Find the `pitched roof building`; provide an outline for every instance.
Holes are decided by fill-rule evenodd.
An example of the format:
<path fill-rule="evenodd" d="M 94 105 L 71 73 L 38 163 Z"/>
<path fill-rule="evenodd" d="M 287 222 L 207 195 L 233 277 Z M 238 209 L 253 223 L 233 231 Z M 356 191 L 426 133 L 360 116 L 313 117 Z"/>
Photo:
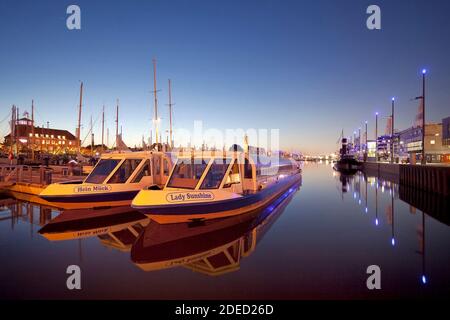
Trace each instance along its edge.
<path fill-rule="evenodd" d="M 67 130 L 41 127 L 37 127 L 35 126 L 33 131 L 33 121 L 25 117 L 16 121 L 16 125 L 13 129 L 13 134 L 9 134 L 4 137 L 4 145 L 17 145 L 18 152 L 24 152 L 32 150 L 48 153 L 56 154 L 61 153 L 71 153 L 76 151 L 78 146 L 77 139 L 74 135 Z"/>

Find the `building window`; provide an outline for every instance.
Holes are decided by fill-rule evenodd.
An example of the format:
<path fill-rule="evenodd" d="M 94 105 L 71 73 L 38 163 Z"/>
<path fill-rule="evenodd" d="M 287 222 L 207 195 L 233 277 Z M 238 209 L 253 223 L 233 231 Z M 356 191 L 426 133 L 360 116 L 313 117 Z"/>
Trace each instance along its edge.
<path fill-rule="evenodd" d="M 54 137 L 54 135 L 51 135 L 52 140 Z"/>
<path fill-rule="evenodd" d="M 431 140 L 430 143 L 430 144 L 434 145 L 435 144 L 435 140 Z"/>

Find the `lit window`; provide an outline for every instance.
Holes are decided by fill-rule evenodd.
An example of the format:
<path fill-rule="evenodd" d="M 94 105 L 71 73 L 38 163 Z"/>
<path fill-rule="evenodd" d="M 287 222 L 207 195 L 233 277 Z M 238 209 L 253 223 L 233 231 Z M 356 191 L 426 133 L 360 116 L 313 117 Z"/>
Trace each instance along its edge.
<path fill-rule="evenodd" d="M 50 136 L 47 134 L 44 136 L 47 138 Z"/>
<path fill-rule="evenodd" d="M 69 141 L 69 145 L 72 145 L 72 143 L 73 142 Z"/>
<path fill-rule="evenodd" d="M 51 135 L 51 138 L 54 138 L 54 135 Z"/>
<path fill-rule="evenodd" d="M 430 144 L 434 145 L 435 144 L 435 140 L 431 140 L 430 143 Z"/>
<path fill-rule="evenodd" d="M 66 137 L 64 136 L 62 136 L 62 139 L 66 139 Z"/>
<path fill-rule="evenodd" d="M 29 133 L 29 136 L 32 137 L 32 133 Z"/>
<path fill-rule="evenodd" d="M 39 137 L 39 134 L 35 133 L 35 137 Z"/>

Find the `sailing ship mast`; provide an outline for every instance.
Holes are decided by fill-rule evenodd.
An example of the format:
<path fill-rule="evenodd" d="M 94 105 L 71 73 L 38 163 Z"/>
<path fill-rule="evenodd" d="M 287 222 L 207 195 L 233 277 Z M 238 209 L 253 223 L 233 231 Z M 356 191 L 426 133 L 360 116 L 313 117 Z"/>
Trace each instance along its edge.
<path fill-rule="evenodd" d="M 14 154 L 14 146 L 16 143 L 16 119 L 17 115 L 16 110 L 16 106 L 14 105 L 12 105 L 11 116 L 11 135 L 10 148 L 10 152 L 11 158 L 12 158 Z M 17 154 L 17 150 L 15 153 L 16 154 Z"/>
<path fill-rule="evenodd" d="M 30 160 L 34 161 L 35 157 L 35 149 L 34 151 L 35 145 L 35 137 L 34 120 L 34 100 L 32 100 L 32 104 L 31 108 L 32 112 L 32 122 L 31 120 L 32 128 L 31 147 L 31 151 L 32 159 Z"/>
<path fill-rule="evenodd" d="M 91 114 L 90 123 L 91 139 L 91 156 L 93 156 L 94 146 L 94 140 L 93 125 L 92 116 Z"/>
<path fill-rule="evenodd" d="M 105 111 L 105 107 L 103 104 L 102 115 L 102 127 L 101 142 L 102 146 L 101 144 L 101 151 L 103 154 L 104 150 L 104 121 Z"/>
<path fill-rule="evenodd" d="M 152 61 L 153 63 L 153 70 L 154 90 L 153 89 L 154 96 L 154 120 L 155 126 L 156 144 L 160 143 L 159 142 L 158 128 L 159 122 L 158 115 L 157 96 L 156 79 L 156 60 L 154 57 Z"/>
<path fill-rule="evenodd" d="M 118 125 L 119 109 L 119 99 L 117 99 L 116 110 L 116 140 L 115 144 L 116 142 L 116 149 L 119 150 L 119 138 Z"/>
<path fill-rule="evenodd" d="M 81 146 L 81 123 L 82 105 L 83 87 L 83 82 L 81 82 L 80 89 L 80 95 L 79 108 L 78 119 L 77 138 L 77 145 L 78 151 L 80 154 Z"/>
<path fill-rule="evenodd" d="M 169 122 L 170 128 L 169 126 L 170 143 L 170 147 L 173 148 L 173 139 L 172 122 L 172 107 L 174 104 L 172 103 L 171 94 L 171 79 L 168 79 L 169 93 L 169 105 L 168 103 L 169 109 Z"/>

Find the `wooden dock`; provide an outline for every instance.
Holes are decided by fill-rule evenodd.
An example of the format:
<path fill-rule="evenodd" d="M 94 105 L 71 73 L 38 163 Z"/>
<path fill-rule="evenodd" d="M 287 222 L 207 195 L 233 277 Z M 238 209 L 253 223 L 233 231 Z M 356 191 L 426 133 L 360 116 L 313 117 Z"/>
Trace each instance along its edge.
<path fill-rule="evenodd" d="M 0 165 L 0 192 L 14 192 L 37 195 L 48 185 L 52 183 L 65 182 L 73 180 L 80 180 L 84 178 L 84 176 L 77 176 L 71 175 L 71 171 L 69 167 L 52 167 L 38 166 L 16 165 Z"/>

